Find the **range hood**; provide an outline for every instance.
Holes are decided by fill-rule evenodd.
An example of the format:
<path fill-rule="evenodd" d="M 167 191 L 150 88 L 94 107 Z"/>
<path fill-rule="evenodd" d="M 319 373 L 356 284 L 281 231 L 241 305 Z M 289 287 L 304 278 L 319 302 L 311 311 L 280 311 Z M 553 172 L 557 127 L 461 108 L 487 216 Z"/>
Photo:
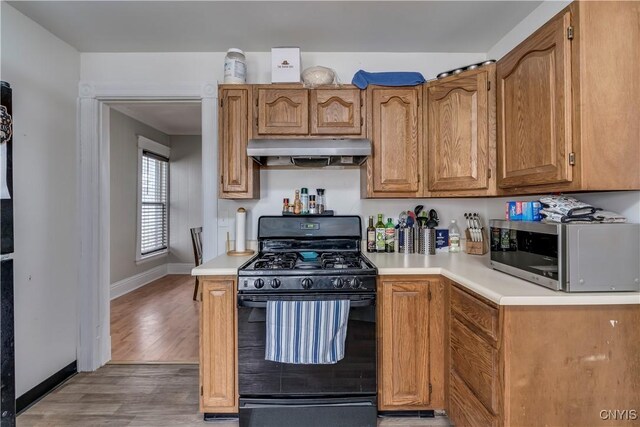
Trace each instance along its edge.
<path fill-rule="evenodd" d="M 357 166 L 362 164 L 371 153 L 371 142 L 367 139 L 251 139 L 247 147 L 247 154 L 262 166 L 269 166 L 326 167 L 331 166 L 338 167 Z"/>

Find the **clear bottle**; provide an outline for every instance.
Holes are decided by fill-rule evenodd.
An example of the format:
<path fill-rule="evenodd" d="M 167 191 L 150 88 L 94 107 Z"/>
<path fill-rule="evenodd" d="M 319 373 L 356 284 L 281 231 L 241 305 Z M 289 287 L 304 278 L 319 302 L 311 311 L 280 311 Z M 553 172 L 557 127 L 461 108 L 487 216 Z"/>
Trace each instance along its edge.
<path fill-rule="evenodd" d="M 457 253 L 461 251 L 460 242 L 460 232 L 456 222 L 456 220 L 451 220 L 451 223 L 449 227 L 449 253 Z"/>
<path fill-rule="evenodd" d="M 300 193 L 300 198 L 302 206 L 301 209 L 301 214 L 308 214 L 309 212 L 309 202 L 308 189 L 306 188 L 301 188 Z"/>
<path fill-rule="evenodd" d="M 369 216 L 369 221 L 367 231 L 367 252 L 375 252 L 376 250 L 376 241 L 375 239 L 376 231 L 373 220 L 374 220 L 373 216 Z"/>
<path fill-rule="evenodd" d="M 289 205 L 289 198 L 284 198 L 283 201 L 283 208 L 282 212 L 285 213 L 289 212 L 288 211 Z"/>
<path fill-rule="evenodd" d="M 300 198 L 300 192 L 299 190 L 295 190 L 294 207 L 293 213 L 297 215 L 300 214 L 301 214 L 302 208 L 302 204 Z"/>
<path fill-rule="evenodd" d="M 392 219 L 388 218 L 385 230 L 385 249 L 387 253 L 391 253 L 395 252 L 395 226 Z"/>
<path fill-rule="evenodd" d="M 383 220 L 383 215 L 378 213 L 378 220 L 375 226 L 375 232 L 376 252 L 385 252 L 386 229 Z"/>

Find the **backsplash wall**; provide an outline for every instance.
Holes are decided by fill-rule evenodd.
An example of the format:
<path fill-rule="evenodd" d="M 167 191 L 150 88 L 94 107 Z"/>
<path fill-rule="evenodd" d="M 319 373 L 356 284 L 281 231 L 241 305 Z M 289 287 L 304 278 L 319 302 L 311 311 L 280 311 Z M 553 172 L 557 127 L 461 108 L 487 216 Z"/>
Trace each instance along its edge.
<path fill-rule="evenodd" d="M 282 208 L 282 198 L 287 197 L 293 200 L 295 188 L 308 187 L 311 194 L 315 194 L 315 188 L 326 188 L 327 208 L 335 210 L 337 215 L 360 215 L 363 219 L 363 227 L 366 227 L 366 218 L 370 215 L 384 214 L 385 220 L 389 217 L 396 219 L 400 211 L 412 209 L 421 203 L 427 210 L 433 208 L 438 211 L 440 219 L 439 228 L 447 228 L 451 219 L 456 219 L 462 230 L 465 212 L 478 212 L 485 221 L 490 218 L 504 218 L 504 202 L 515 198 L 442 198 L 420 199 L 360 199 L 360 169 L 291 169 L 287 170 L 263 169 L 261 173 L 261 199 L 247 201 L 219 200 L 218 208 L 219 254 L 224 251 L 227 231 L 233 241 L 235 236 L 235 212 L 240 206 L 248 209 L 247 228 L 247 238 L 254 241 L 257 237 L 257 219 L 263 215 L 280 215 Z M 640 223 L 640 191 L 630 191 L 628 192 L 586 193 L 574 195 L 580 199 L 606 209 L 613 210 L 626 215 L 630 222 Z M 516 200 L 534 200 L 538 196 L 520 196 Z"/>

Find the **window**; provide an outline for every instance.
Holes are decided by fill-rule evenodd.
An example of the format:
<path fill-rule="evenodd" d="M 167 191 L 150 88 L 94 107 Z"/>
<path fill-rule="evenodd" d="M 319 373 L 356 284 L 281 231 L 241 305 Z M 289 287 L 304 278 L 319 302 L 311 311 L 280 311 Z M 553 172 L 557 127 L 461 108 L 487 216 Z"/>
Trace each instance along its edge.
<path fill-rule="evenodd" d="M 137 257 L 138 261 L 168 252 L 169 197 L 169 148 L 143 137 L 138 136 L 139 159 L 138 224 L 138 240 Z"/>

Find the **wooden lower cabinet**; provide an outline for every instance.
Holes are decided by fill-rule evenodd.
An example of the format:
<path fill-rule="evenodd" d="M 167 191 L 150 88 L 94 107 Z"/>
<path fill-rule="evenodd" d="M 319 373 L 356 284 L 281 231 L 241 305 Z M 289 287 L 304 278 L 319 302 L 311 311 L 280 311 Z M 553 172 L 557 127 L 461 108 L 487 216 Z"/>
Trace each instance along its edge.
<path fill-rule="evenodd" d="M 378 279 L 378 409 L 382 411 L 435 409 L 443 409 L 445 402 L 444 370 L 444 311 L 445 289 L 438 277 L 383 276 Z"/>
<path fill-rule="evenodd" d="M 237 363 L 237 324 L 236 293 L 235 288 L 236 280 L 235 276 L 221 276 L 219 277 L 204 277 L 201 284 L 203 293 L 200 314 L 200 411 L 206 413 L 238 413 Z"/>
<path fill-rule="evenodd" d="M 448 414 L 451 422 L 458 426 L 577 426 L 635 425 L 638 419 L 603 419 L 600 412 L 640 408 L 640 332 L 640 305 L 556 306 L 499 306 L 450 281 L 446 281 L 450 289 L 448 350 Z"/>

